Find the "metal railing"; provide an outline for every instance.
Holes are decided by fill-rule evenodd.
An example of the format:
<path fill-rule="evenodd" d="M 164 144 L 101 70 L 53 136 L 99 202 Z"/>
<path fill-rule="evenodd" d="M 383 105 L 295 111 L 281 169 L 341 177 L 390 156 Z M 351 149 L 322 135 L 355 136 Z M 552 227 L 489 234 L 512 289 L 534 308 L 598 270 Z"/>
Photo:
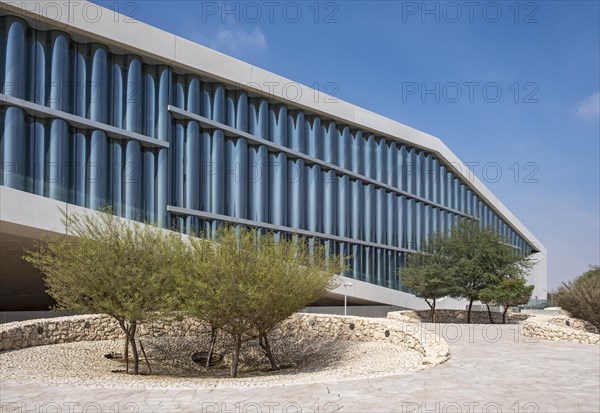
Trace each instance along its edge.
<path fill-rule="evenodd" d="M 544 309 L 550 307 L 556 307 L 556 305 L 553 301 L 546 299 L 530 299 L 528 303 L 523 307 L 521 308 L 528 309 Z"/>

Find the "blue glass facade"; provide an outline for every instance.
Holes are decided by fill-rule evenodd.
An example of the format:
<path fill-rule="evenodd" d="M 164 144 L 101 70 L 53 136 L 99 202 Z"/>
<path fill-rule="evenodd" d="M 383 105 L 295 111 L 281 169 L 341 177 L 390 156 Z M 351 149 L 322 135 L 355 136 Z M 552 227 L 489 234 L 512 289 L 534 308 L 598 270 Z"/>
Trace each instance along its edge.
<path fill-rule="evenodd" d="M 524 255 L 534 249 L 527 242 L 438 157 L 424 150 L 278 102 L 163 64 L 152 64 L 135 54 L 115 54 L 102 44 L 77 42 L 60 30 L 38 31 L 17 17 L 5 16 L 0 20 L 1 132 L 0 153 L 1 185 L 94 209 L 110 204 L 117 215 L 191 233 L 210 230 L 223 221 L 272 230 L 287 238 L 293 234 L 314 235 L 338 253 L 352 256 L 348 277 L 395 289 L 403 289 L 396 271 L 405 264 L 407 255 L 419 249 L 422 240 L 434 232 L 447 231 L 459 219 L 478 219 L 483 226 L 492 226 Z"/>

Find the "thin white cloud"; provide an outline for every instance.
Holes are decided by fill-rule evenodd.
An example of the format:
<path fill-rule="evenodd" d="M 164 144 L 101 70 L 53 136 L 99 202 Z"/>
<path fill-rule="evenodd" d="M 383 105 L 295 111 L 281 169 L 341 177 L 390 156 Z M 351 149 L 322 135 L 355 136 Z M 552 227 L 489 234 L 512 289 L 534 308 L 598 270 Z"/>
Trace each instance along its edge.
<path fill-rule="evenodd" d="M 584 119 L 595 120 L 600 119 L 600 92 L 596 92 L 583 100 L 577 105 L 576 112 L 578 116 Z"/>
<path fill-rule="evenodd" d="M 228 29 L 220 27 L 211 46 L 212 48 L 227 52 L 231 52 L 237 54 L 249 52 L 264 51 L 268 48 L 267 40 L 261 29 L 257 27 L 248 32 L 241 28 L 237 29 Z"/>

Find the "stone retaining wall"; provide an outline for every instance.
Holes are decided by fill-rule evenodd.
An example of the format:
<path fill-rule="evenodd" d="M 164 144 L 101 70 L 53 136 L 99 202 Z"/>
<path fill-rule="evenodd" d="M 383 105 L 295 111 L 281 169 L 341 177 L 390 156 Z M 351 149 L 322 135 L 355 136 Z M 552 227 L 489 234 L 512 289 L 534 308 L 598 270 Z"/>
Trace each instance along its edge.
<path fill-rule="evenodd" d="M 431 323 L 431 314 L 430 310 L 405 310 L 388 313 L 388 318 L 400 321 L 401 322 L 416 323 L 420 322 Z M 436 311 L 436 323 L 467 323 L 467 310 L 452 310 L 442 309 Z M 490 320 L 487 311 L 472 311 L 471 316 L 471 324 L 490 324 Z M 532 315 L 517 313 L 513 313 L 509 310 L 507 314 L 507 323 L 519 323 L 529 318 Z M 497 312 L 492 312 L 492 318 L 496 324 L 502 324 L 502 314 Z"/>
<path fill-rule="evenodd" d="M 593 329 L 583 321 L 563 315 L 561 316 L 536 316 L 526 320 L 523 324 L 522 334 L 527 337 L 538 339 L 579 343 L 586 344 L 600 344 L 600 334 L 587 331 Z"/>
<path fill-rule="evenodd" d="M 273 333 L 293 338 L 316 338 L 320 337 L 333 339 L 361 341 L 386 341 L 410 350 L 414 350 L 421 353 L 424 364 L 436 364 L 446 361 L 449 357 L 448 345 L 443 339 L 413 323 L 404 323 L 391 319 L 376 319 L 359 317 L 318 314 L 305 314 L 297 313 L 281 324 Z M 106 315 L 82 315 L 77 316 L 9 323 L 0 326 L 0 351 L 17 349 L 35 346 L 80 341 L 123 339 L 124 335 L 115 319 Z M 209 327 L 194 319 L 185 318 L 181 320 L 158 321 L 139 325 L 138 337 L 181 336 L 195 336 L 209 333 Z"/>
<path fill-rule="evenodd" d="M 379 319 L 348 316 L 342 316 L 322 314 L 296 314 L 282 324 L 273 334 L 280 334 L 284 336 L 316 338 L 320 337 L 336 339 L 368 342 L 377 341 L 386 341 L 404 348 L 417 351 L 423 355 L 423 363 L 428 364 L 436 364 L 446 361 L 449 357 L 449 350 L 446 342 L 434 333 L 428 332 L 413 323 L 403 323 L 390 319 Z"/>
<path fill-rule="evenodd" d="M 0 325 L 0 351 L 30 347 L 34 346 L 55 344 L 71 342 L 121 339 L 125 337 L 123 332 L 116 320 L 108 315 L 81 315 L 75 316 L 52 318 L 8 323 Z M 203 323 L 191 318 L 186 318 L 180 321 L 173 320 L 139 324 L 137 337 L 182 336 L 194 336 L 209 330 Z"/>

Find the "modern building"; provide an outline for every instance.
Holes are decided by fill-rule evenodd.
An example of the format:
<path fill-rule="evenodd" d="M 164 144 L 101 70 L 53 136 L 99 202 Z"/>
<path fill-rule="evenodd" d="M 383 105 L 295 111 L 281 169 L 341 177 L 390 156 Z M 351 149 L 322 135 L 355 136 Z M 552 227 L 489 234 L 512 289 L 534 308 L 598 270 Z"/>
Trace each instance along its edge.
<path fill-rule="evenodd" d="M 184 39 L 139 22 L 117 20 L 113 11 L 83 2 L 2 1 L 0 30 L 1 220 L 3 259 L 0 309 L 36 309 L 48 305 L 39 273 L 19 260 L 20 252 L 43 234 L 64 232 L 58 208 L 83 212 L 111 205 L 115 214 L 191 234 L 209 230 L 223 222 L 271 230 L 284 236 L 295 234 L 314 236 L 340 254 L 351 255 L 349 301 L 356 303 L 375 303 L 419 308 L 423 303 L 404 290 L 397 272 L 431 232 L 446 231 L 460 219 L 478 220 L 482 226 L 493 226 L 520 254 L 536 256 L 537 264 L 530 276 L 538 299 L 546 296 L 546 249 L 504 205 L 479 181 L 439 139 Z M 339 299 L 342 289 L 331 292 L 332 300 Z"/>

